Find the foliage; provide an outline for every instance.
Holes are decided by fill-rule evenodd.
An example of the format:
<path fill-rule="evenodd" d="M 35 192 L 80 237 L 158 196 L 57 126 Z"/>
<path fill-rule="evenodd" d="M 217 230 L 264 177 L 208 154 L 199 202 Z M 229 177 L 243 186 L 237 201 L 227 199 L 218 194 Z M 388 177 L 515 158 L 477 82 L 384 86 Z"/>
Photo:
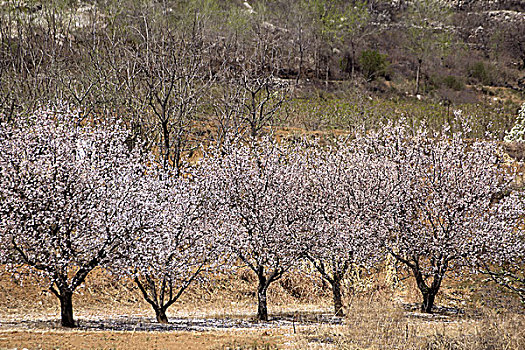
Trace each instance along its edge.
<path fill-rule="evenodd" d="M 360 268 L 371 268 L 384 256 L 382 249 L 371 249 L 372 246 L 380 246 L 376 232 L 377 215 L 384 210 L 383 206 L 392 189 L 392 182 L 382 162 L 370 148 L 366 137 L 358 136 L 353 141 L 338 140 L 325 148 L 312 147 L 308 155 L 309 165 L 302 170 L 308 172 L 309 184 L 308 188 L 310 211 L 314 214 L 308 224 L 308 234 L 303 239 L 305 256 L 332 288 L 334 303 L 334 313 L 339 316 L 343 316 L 342 293 L 342 283 L 348 273 Z"/>
<path fill-rule="evenodd" d="M 351 131 L 363 126 L 367 129 L 376 129 L 384 123 L 404 119 L 408 125 L 416 127 L 424 125 L 429 131 L 440 131 L 445 124 L 450 125 L 455 132 L 463 130 L 462 124 L 471 125 L 464 136 L 471 138 L 482 138 L 489 137 L 503 140 L 506 131 L 512 127 L 515 119 L 512 115 L 516 105 L 509 103 L 502 105 L 490 106 L 479 104 L 460 104 L 454 106 L 463 112 L 455 117 L 447 104 L 406 98 L 370 98 L 358 91 L 350 91 L 343 94 L 332 93 L 334 94 L 318 93 L 318 96 L 311 94 L 306 94 L 289 102 L 290 108 L 293 112 L 292 116 L 284 126 L 298 126 L 310 130 L 328 130 L 339 129 Z"/>
<path fill-rule="evenodd" d="M 192 168 L 188 168 L 183 176 L 175 176 L 155 165 L 149 167 L 144 177 L 148 185 L 146 195 L 142 196 L 141 201 L 147 204 L 147 215 L 150 223 L 145 231 L 135 235 L 122 256 L 113 266 L 113 271 L 117 277 L 132 276 L 146 301 L 153 307 L 158 322 L 168 323 L 166 310 L 177 301 L 191 283 L 199 279 L 202 274 L 215 266 L 216 258 L 221 252 L 222 246 L 216 242 L 214 233 L 209 226 L 212 221 L 210 217 L 214 210 L 209 200 L 210 177 Z M 131 266 L 128 261 L 134 261 Z"/>
<path fill-rule="evenodd" d="M 480 83 L 484 85 L 490 85 L 492 82 L 492 76 L 491 71 L 490 71 L 488 66 L 485 65 L 482 61 L 478 61 L 473 65 L 469 68 L 469 76 L 475 79 Z"/>
<path fill-rule="evenodd" d="M 515 175 L 515 171 L 501 166 L 498 148 L 494 142 L 464 140 L 461 133 L 447 134 L 447 129 L 441 134 L 427 135 L 426 131 L 420 129 L 410 136 L 401 129 L 386 133 L 382 138 L 389 140 L 388 157 L 396 166 L 392 179 L 400 179 L 392 196 L 391 206 L 383 217 L 384 244 L 393 256 L 411 270 L 423 297 L 422 311 L 431 312 L 435 296 L 447 271 L 452 270 L 459 272 L 461 268 L 493 257 L 489 248 L 500 242 L 511 240 L 522 219 L 525 207 L 520 196 L 508 193 L 509 186 Z M 516 247 L 507 244 L 503 249 L 508 258 Z"/>
<path fill-rule="evenodd" d="M 525 264 L 522 252 L 513 252 L 512 257 L 509 253 L 508 247 L 513 245 L 519 249 L 523 249 L 523 242 L 525 238 L 518 236 L 510 242 L 504 242 L 501 249 L 491 256 L 494 258 L 499 255 L 499 260 L 494 264 L 487 263 L 482 261 L 479 265 L 479 272 L 488 276 L 490 280 L 505 288 L 519 297 L 525 306 L 525 272 L 523 267 Z"/>
<path fill-rule="evenodd" d="M 346 36 L 354 37 L 364 30 L 368 24 L 370 19 L 370 15 L 365 1 L 356 1 L 347 4 L 337 1 L 325 1 L 317 0 L 313 5 L 320 19 L 322 34 L 335 43 L 343 43 Z"/>
<path fill-rule="evenodd" d="M 240 261 L 258 277 L 259 318 L 267 319 L 266 295 L 269 285 L 308 260 L 332 286 L 336 314 L 340 311 L 337 286 L 350 268 L 373 265 L 382 258 L 379 241 L 414 272 L 428 311 L 447 271 L 462 273 L 462 267 L 483 258 L 497 260 L 497 266 L 484 267 L 495 281 L 521 280 L 522 243 L 512 238 L 521 199 L 507 193 L 507 180 L 494 139 L 501 140 L 510 127 L 512 103 L 497 105 L 461 105 L 462 113 L 451 114 L 450 103 L 406 98 L 398 86 L 375 84 L 387 93 L 378 97 L 349 89 L 346 81 L 358 60 L 368 81 L 384 73 L 389 56 L 401 73 L 408 55 L 414 60 L 418 92 L 421 69 L 446 68 L 444 84 L 457 91 L 465 87 L 458 72 L 466 67 L 448 67 L 444 59 L 452 44 L 451 10 L 436 0 L 406 2 L 317 0 L 239 2 L 211 0 L 166 1 L 108 0 L 82 5 L 77 1 L 61 0 L 21 4 L 9 1 L 0 4 L 0 221 L 0 258 L 14 274 L 27 266 L 45 281 L 61 302 L 63 325 L 73 326 L 72 294 L 96 266 L 110 267 L 117 277 L 132 276 L 160 322 L 167 322 L 166 311 L 193 281 L 206 278 L 201 272 L 212 272 L 220 265 L 234 270 Z M 285 140 L 280 143 L 264 134 L 275 126 L 305 127 L 310 130 L 342 129 L 351 136 L 326 145 L 326 141 Z M 506 141 L 523 141 L 525 104 Z M 471 77 L 482 82 L 492 78 L 489 67 L 480 61 L 471 68 Z M 508 61 L 524 57 L 521 42 L 503 44 L 509 48 Z M 509 23 L 504 39 L 522 32 L 522 26 Z M 40 107 L 63 100 L 71 107 L 48 110 Z M 404 127 L 394 127 L 388 122 L 405 120 Z M 326 87 L 316 91 L 320 79 L 325 79 Z M 203 158 L 194 165 L 187 162 L 202 154 Z M 360 52 L 365 37 L 370 50 Z M 315 90 L 313 95 L 301 96 L 299 91 Z M 327 92 L 343 85 L 340 95 Z M 443 124 L 451 128 L 442 134 Z"/>
<path fill-rule="evenodd" d="M 445 86 L 453 90 L 458 91 L 464 90 L 465 87 L 463 81 L 462 83 L 461 79 L 455 76 L 450 75 L 443 78 L 443 82 Z"/>
<path fill-rule="evenodd" d="M 359 59 L 359 63 L 362 71 L 365 77 L 369 82 L 380 76 L 384 75 L 388 66 L 387 55 L 379 53 L 375 50 L 365 50 L 360 53 Z"/>
<path fill-rule="evenodd" d="M 352 268 L 372 268 L 383 258 L 382 247 L 413 273 L 424 300 L 422 310 L 431 313 L 435 297 L 447 272 L 463 273 L 466 267 L 478 267 L 489 258 L 503 267 L 523 260 L 523 240 L 516 233 L 525 208 L 522 198 L 508 190 L 516 169 L 501 165 L 501 153 L 495 141 L 466 140 L 461 132 L 447 129 L 431 134 L 426 129 L 409 127 L 402 123 L 386 124 L 379 130 L 355 129 L 351 136 L 325 144 L 303 140 L 277 141 L 269 137 L 241 139 L 227 136 L 224 143 L 206 149 L 201 160 L 194 165 L 186 164 L 181 174 L 141 149 L 131 133 L 116 122 L 89 122 L 76 112 L 44 110 L 28 118 L 3 123 L 0 131 L 1 213 L 0 236 L 1 259 L 14 274 L 25 265 L 49 282 L 49 287 L 61 302 L 63 325 L 74 326 L 71 295 L 96 266 L 107 266 L 118 276 L 132 276 L 146 300 L 154 308 L 158 322 L 168 322 L 166 311 L 204 271 L 212 272 L 220 266 L 234 270 L 239 261 L 257 277 L 258 319 L 268 321 L 267 292 L 271 284 L 308 260 L 332 287 L 336 315 L 342 313 L 342 281 Z M 515 276 L 522 274 L 519 263 Z"/>
<path fill-rule="evenodd" d="M 423 0 L 411 3 L 407 12 L 406 23 L 407 28 L 406 33 L 409 45 L 408 49 L 418 59 L 424 60 L 430 55 L 441 54 L 445 53 L 449 46 L 450 42 L 450 38 L 446 28 L 442 27 L 449 21 L 451 13 L 449 9 L 438 1 L 434 0 Z"/>
<path fill-rule="evenodd" d="M 304 232 L 303 226 L 308 216 L 308 212 L 301 210 L 308 195 L 306 188 L 302 186 L 305 174 L 301 171 L 302 167 L 299 149 L 278 144 L 267 137 L 261 140 L 251 139 L 246 145 L 240 144 L 214 151 L 208 160 L 212 162 L 209 166 L 207 174 L 213 178 L 214 187 L 212 187 L 215 202 L 219 203 L 218 220 L 219 230 L 225 238 L 225 244 L 234 256 L 242 261 L 258 278 L 257 296 L 259 301 L 258 319 L 268 321 L 266 294 L 270 284 L 281 278 L 283 274 L 297 263 L 302 253 L 298 238 L 299 234 Z"/>
<path fill-rule="evenodd" d="M 422 65 L 433 55 L 444 56 L 450 48 L 451 38 L 450 32 L 446 27 L 450 18 L 450 11 L 437 0 L 422 0 L 420 1 L 411 2 L 406 19 L 406 32 L 407 46 L 408 50 L 412 55 L 416 62 L 416 75 L 415 73 L 416 86 L 415 93 L 418 94 L 419 90 L 420 77 Z"/>

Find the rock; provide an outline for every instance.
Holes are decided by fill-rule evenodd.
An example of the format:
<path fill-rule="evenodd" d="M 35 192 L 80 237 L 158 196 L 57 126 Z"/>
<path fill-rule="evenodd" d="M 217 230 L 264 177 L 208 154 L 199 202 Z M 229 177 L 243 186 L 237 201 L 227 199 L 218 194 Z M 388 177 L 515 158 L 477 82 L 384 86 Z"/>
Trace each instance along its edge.
<path fill-rule="evenodd" d="M 243 4 L 243 5 L 247 10 L 250 14 L 256 13 L 255 12 L 252 6 L 246 1 Z"/>

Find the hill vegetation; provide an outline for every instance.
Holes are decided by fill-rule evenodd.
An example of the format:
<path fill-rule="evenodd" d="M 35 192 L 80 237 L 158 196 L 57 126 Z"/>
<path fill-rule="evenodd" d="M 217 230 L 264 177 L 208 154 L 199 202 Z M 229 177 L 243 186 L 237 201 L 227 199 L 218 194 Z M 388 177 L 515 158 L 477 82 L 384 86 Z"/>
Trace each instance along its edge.
<path fill-rule="evenodd" d="M 424 114 L 427 119 L 450 117 L 452 109 L 462 109 L 466 103 L 476 116 L 494 115 L 480 123 L 486 128 L 491 123 L 500 138 L 510 129 L 525 89 L 525 14 L 522 1 L 357 1 L 300 0 L 286 1 L 219 1 L 211 0 L 149 1 L 130 0 L 120 1 L 9 1 L 0 3 L 0 107 L 6 116 L 33 111 L 39 106 L 61 101 L 81 109 L 85 115 L 118 115 L 126 118 L 139 134 L 154 138 L 166 137 L 161 124 L 176 126 L 178 148 L 187 150 L 204 122 L 216 135 L 204 135 L 209 139 L 220 139 L 221 130 L 234 125 L 250 128 L 252 133 L 267 125 L 304 127 L 297 115 L 301 114 L 310 128 L 340 127 L 347 128 L 352 125 L 324 121 L 338 115 L 314 113 L 327 105 L 345 103 L 362 114 L 358 119 L 369 119 L 367 104 L 374 104 L 375 114 L 382 115 L 394 110 L 394 116 Z M 419 100 L 424 102 L 407 112 L 404 104 L 413 105 Z M 301 101 L 308 104 L 305 116 Z M 300 102 L 288 106 L 285 102 L 295 100 Z M 313 106 L 310 100 L 322 102 Z"/>

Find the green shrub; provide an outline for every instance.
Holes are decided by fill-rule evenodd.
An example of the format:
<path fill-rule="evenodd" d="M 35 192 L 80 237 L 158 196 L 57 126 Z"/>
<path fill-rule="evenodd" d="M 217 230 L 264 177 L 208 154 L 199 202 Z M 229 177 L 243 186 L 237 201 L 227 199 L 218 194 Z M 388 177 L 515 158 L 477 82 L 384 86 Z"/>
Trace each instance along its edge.
<path fill-rule="evenodd" d="M 360 53 L 359 59 L 359 63 L 361 70 L 367 81 L 371 81 L 380 76 L 385 75 L 388 65 L 387 54 L 382 54 L 375 50 L 365 50 Z"/>
<path fill-rule="evenodd" d="M 477 80 L 477 82 L 482 84 L 485 85 L 489 85 L 492 83 L 492 79 L 490 69 L 483 62 L 479 61 L 472 65 L 469 69 L 469 77 L 473 78 L 473 79 Z"/>
<path fill-rule="evenodd" d="M 460 91 L 464 89 L 465 88 L 464 83 L 461 79 L 461 78 L 454 76 L 450 75 L 443 78 L 443 84 L 447 87 L 456 91 Z"/>
<path fill-rule="evenodd" d="M 423 90 L 425 93 L 429 93 L 438 89 L 442 84 L 442 79 L 438 75 L 432 74 L 426 78 L 424 81 Z"/>

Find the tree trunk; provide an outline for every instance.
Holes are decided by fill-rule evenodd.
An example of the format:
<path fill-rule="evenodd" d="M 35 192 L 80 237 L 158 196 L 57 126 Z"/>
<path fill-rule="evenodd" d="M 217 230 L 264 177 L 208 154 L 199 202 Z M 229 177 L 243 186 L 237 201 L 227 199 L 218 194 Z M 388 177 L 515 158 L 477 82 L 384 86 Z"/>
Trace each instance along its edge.
<path fill-rule="evenodd" d="M 351 42 L 351 80 L 355 79 L 354 78 L 355 70 L 355 46 L 352 40 Z"/>
<path fill-rule="evenodd" d="M 262 283 L 262 285 L 260 281 L 258 288 L 258 311 L 257 316 L 258 320 L 263 321 L 268 321 L 267 299 L 267 288 L 266 283 Z"/>
<path fill-rule="evenodd" d="M 167 168 L 169 167 L 170 147 L 170 133 L 168 125 L 168 120 L 166 119 L 161 123 L 164 146 L 164 167 Z M 164 112 L 163 115 L 165 115 Z"/>
<path fill-rule="evenodd" d="M 158 322 L 162 324 L 169 324 L 168 319 L 166 315 L 166 310 L 163 308 L 156 308 L 155 310 L 157 323 Z"/>
<path fill-rule="evenodd" d="M 318 47 L 314 52 L 315 70 L 315 75 L 316 79 L 320 79 L 320 69 L 321 63 L 319 62 L 320 60 L 320 55 Z"/>
<path fill-rule="evenodd" d="M 420 76 L 421 64 L 422 66 L 422 60 L 420 59 L 418 59 L 418 63 L 416 73 L 416 88 L 415 93 L 416 95 L 419 94 Z"/>
<path fill-rule="evenodd" d="M 61 325 L 64 327 L 72 328 L 76 326 L 74 321 L 73 314 L 72 297 L 73 293 L 69 291 L 64 291 L 62 290 L 59 297 L 60 301 L 61 309 Z"/>
<path fill-rule="evenodd" d="M 298 71 L 296 79 L 296 84 L 298 84 L 300 80 L 303 70 L 303 60 L 304 54 L 303 49 L 301 44 L 300 43 L 299 52 L 300 52 L 299 63 Z"/>
<path fill-rule="evenodd" d="M 429 289 L 425 292 L 422 291 L 423 299 L 423 303 L 421 306 L 421 311 L 425 313 L 432 313 L 432 310 L 437 292 L 431 289 Z"/>
<path fill-rule="evenodd" d="M 329 59 L 327 56 L 326 69 L 325 84 L 328 88 L 329 80 L 330 71 L 329 64 Z"/>
<path fill-rule="evenodd" d="M 435 301 L 435 297 L 439 290 L 443 276 L 443 274 L 436 273 L 433 277 L 433 281 L 430 287 L 426 284 L 422 273 L 418 267 L 412 267 L 413 272 L 416 279 L 417 286 L 422 294 L 423 298 L 423 302 L 421 306 L 421 311 L 427 313 L 432 313 L 432 309 Z"/>
<path fill-rule="evenodd" d="M 334 312 L 335 316 L 343 317 L 344 315 L 342 300 L 341 286 L 341 282 L 339 278 L 334 278 L 332 285 L 333 298 L 334 306 Z"/>
<path fill-rule="evenodd" d="M 277 280 L 281 277 L 283 273 L 283 269 L 278 266 L 273 268 L 271 272 L 267 277 L 264 272 L 265 267 L 261 265 L 256 267 L 256 272 L 258 279 L 258 286 L 257 290 L 258 302 L 258 309 L 257 316 L 258 320 L 263 321 L 268 321 L 267 296 L 267 291 L 271 283 Z"/>

